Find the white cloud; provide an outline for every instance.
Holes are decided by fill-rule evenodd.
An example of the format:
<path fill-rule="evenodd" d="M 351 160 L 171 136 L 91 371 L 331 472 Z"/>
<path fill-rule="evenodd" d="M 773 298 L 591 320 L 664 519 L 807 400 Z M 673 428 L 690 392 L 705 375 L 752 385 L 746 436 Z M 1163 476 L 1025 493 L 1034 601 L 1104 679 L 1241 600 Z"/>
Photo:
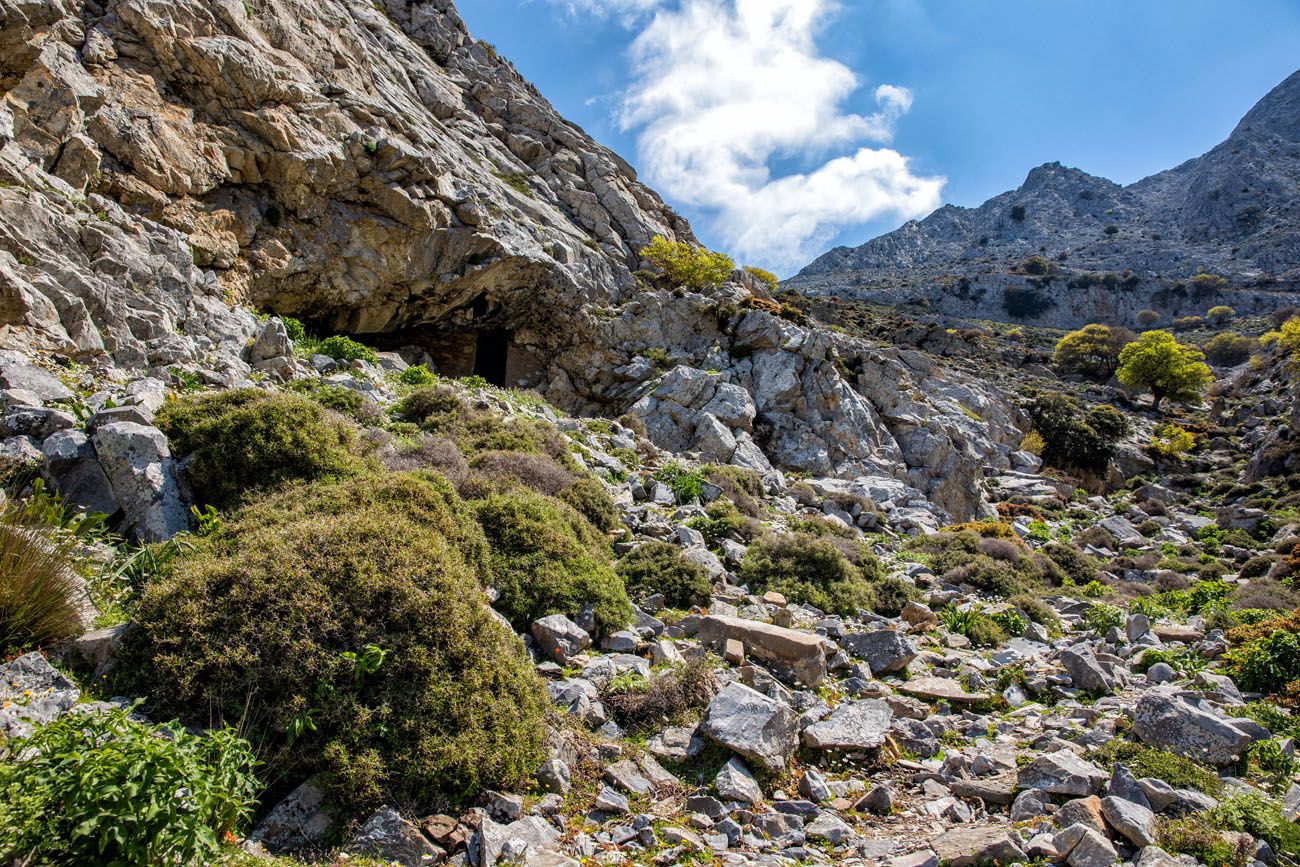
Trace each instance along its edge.
<path fill-rule="evenodd" d="M 636 131 L 640 164 L 644 177 L 671 201 L 714 213 L 714 234 L 745 261 L 782 269 L 804 264 L 839 230 L 891 214 L 905 219 L 924 215 L 939 205 L 944 178 L 914 175 L 906 157 L 882 144 L 891 141 L 896 123 L 912 106 L 912 94 L 905 88 L 886 84 L 875 88 L 876 111 L 866 115 L 844 110 L 843 104 L 862 87 L 859 77 L 843 63 L 819 55 L 814 37 L 834 10 L 832 0 L 682 0 L 672 9 L 662 0 L 551 0 L 575 6 L 597 6 L 626 15 L 641 14 L 644 27 L 630 47 L 632 84 L 624 95 L 619 119 L 624 129 Z M 775 177 L 772 165 L 778 159 L 812 167 Z"/>
<path fill-rule="evenodd" d="M 588 16 L 598 19 L 617 18 L 625 26 L 630 27 L 642 16 L 662 6 L 666 0 L 548 0 L 554 5 L 561 7 L 572 17 Z"/>

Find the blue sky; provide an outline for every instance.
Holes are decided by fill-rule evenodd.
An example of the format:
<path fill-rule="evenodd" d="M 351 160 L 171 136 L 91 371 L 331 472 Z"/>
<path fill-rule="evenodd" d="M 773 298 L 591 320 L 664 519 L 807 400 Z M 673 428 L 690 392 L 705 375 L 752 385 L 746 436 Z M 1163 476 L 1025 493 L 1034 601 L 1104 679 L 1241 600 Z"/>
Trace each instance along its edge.
<path fill-rule="evenodd" d="M 626 158 L 692 223 L 703 242 L 786 275 L 835 244 L 856 245 L 944 202 L 971 206 L 1021 183 L 1030 168 L 1054 159 L 1125 184 L 1198 155 L 1222 140 L 1253 103 L 1300 66 L 1300 0 L 819 0 L 463 0 L 457 5 L 474 36 L 492 42 L 563 114 Z"/>

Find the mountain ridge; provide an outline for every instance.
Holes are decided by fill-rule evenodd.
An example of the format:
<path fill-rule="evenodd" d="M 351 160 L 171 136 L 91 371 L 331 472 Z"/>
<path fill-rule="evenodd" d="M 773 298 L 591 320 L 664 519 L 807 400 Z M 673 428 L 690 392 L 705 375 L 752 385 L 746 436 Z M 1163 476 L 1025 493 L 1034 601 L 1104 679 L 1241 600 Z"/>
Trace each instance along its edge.
<path fill-rule="evenodd" d="M 1067 328 L 1116 315 L 1128 325 L 1140 310 L 1152 305 L 1170 317 L 1203 312 L 1207 303 L 1231 303 L 1244 312 L 1265 312 L 1293 302 L 1292 294 L 1300 288 L 1300 206 L 1294 193 L 1300 178 L 1300 72 L 1296 72 L 1273 89 L 1244 116 L 1227 139 L 1203 155 L 1126 186 L 1053 161 L 1031 169 L 1024 183 L 973 208 L 950 205 L 854 248 L 837 247 L 812 262 L 783 285 L 809 295 L 831 294 L 895 304 L 922 304 L 939 313 L 976 318 L 1009 319 Z M 1067 299 L 1062 291 L 1014 273 L 1028 258 L 1037 254 L 1053 261 L 1064 278 L 1091 272 L 1123 273 L 1129 284 L 1123 293 L 1092 293 L 1087 299 Z M 1006 307 L 1007 292 L 1034 286 L 1046 290 L 1047 309 L 1032 317 L 1015 317 Z M 1227 278 L 1234 292 L 1190 291 L 1185 283 L 1202 269 Z M 968 282 L 980 283 L 972 297 Z"/>

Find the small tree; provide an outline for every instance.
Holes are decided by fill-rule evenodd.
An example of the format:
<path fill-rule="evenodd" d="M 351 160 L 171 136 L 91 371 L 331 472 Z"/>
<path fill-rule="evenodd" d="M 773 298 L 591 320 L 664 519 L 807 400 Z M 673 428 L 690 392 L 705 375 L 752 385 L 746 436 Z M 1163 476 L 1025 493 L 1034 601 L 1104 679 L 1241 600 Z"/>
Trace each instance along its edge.
<path fill-rule="evenodd" d="M 1122 385 L 1140 391 L 1150 391 L 1153 397 L 1152 408 L 1156 410 L 1165 398 L 1177 401 L 1190 402 L 1199 399 L 1215 377 L 1204 362 L 1204 354 L 1196 347 L 1178 343 L 1172 334 L 1165 331 L 1151 331 L 1143 334 L 1137 341 L 1126 346 L 1120 353 L 1120 365 L 1117 375 Z"/>
<path fill-rule="evenodd" d="M 718 286 L 727 280 L 735 269 L 734 261 L 726 254 L 713 252 L 692 243 L 670 241 L 661 236 L 655 236 L 650 244 L 639 252 L 641 257 L 662 270 L 667 278 L 674 286 L 685 287 L 709 288 Z"/>
<path fill-rule="evenodd" d="M 1217 305 L 1208 310 L 1206 315 L 1208 320 L 1212 325 L 1219 326 L 1231 321 L 1236 315 L 1236 311 L 1232 307 L 1225 305 Z"/>
<path fill-rule="evenodd" d="M 1109 379 L 1118 367 L 1120 353 L 1123 347 L 1137 339 L 1136 335 L 1129 329 L 1098 324 L 1090 324 L 1079 330 L 1068 333 L 1058 341 L 1052 361 L 1064 371 L 1076 373 L 1102 381 Z"/>
<path fill-rule="evenodd" d="M 1248 360 L 1258 345 L 1258 341 L 1232 332 L 1224 332 L 1217 335 L 1204 344 L 1202 348 L 1208 360 L 1213 364 L 1223 366 L 1234 366 L 1243 363 Z"/>
<path fill-rule="evenodd" d="M 1136 315 L 1136 322 L 1138 326 L 1145 329 L 1149 328 L 1159 322 L 1161 318 L 1159 313 L 1150 309 L 1144 309 Z"/>

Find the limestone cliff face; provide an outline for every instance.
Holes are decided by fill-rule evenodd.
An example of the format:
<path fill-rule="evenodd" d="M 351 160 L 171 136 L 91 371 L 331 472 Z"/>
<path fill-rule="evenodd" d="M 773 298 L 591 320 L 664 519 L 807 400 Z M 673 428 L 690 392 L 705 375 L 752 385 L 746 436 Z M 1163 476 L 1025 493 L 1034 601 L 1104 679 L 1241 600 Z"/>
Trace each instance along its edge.
<path fill-rule="evenodd" d="M 868 345 L 745 307 L 759 288 L 741 271 L 722 289 L 703 293 L 657 290 L 636 277 L 639 250 L 656 235 L 691 241 L 691 230 L 620 159 L 565 120 L 489 46 L 471 39 L 449 0 L 0 0 L 0 345 L 45 350 L 101 366 L 171 372 L 226 386 L 248 381 L 257 309 L 297 316 L 322 333 L 341 332 L 424 359 L 449 376 L 488 370 L 503 383 L 534 388 L 563 409 L 590 414 L 640 413 L 662 447 L 765 470 L 780 466 L 848 480 L 887 479 L 896 502 L 923 501 L 954 518 L 981 510 L 983 473 L 1009 467 L 1019 434 L 1013 409 L 977 384 L 960 381 L 921 356 Z M 295 375 L 293 364 L 279 364 L 273 375 Z"/>
<path fill-rule="evenodd" d="M 1300 289 L 1300 106 L 1300 71 L 1262 98 L 1224 142 L 1200 158 L 1125 187 L 1055 162 L 1033 169 L 1022 186 L 974 208 L 949 206 L 856 248 L 837 247 L 809 265 L 787 284 L 808 294 L 856 297 L 889 304 L 919 303 L 940 314 L 1067 327 L 1098 320 L 1132 325 L 1139 310 L 1154 309 L 1170 317 L 1201 314 L 1210 306 L 1227 303 L 1244 313 L 1265 312 L 1296 303 Z M 1056 274 L 1024 274 L 1026 258 L 1039 255 L 1053 262 Z M 1202 268 L 1229 281 L 1221 291 L 1188 280 Z"/>

